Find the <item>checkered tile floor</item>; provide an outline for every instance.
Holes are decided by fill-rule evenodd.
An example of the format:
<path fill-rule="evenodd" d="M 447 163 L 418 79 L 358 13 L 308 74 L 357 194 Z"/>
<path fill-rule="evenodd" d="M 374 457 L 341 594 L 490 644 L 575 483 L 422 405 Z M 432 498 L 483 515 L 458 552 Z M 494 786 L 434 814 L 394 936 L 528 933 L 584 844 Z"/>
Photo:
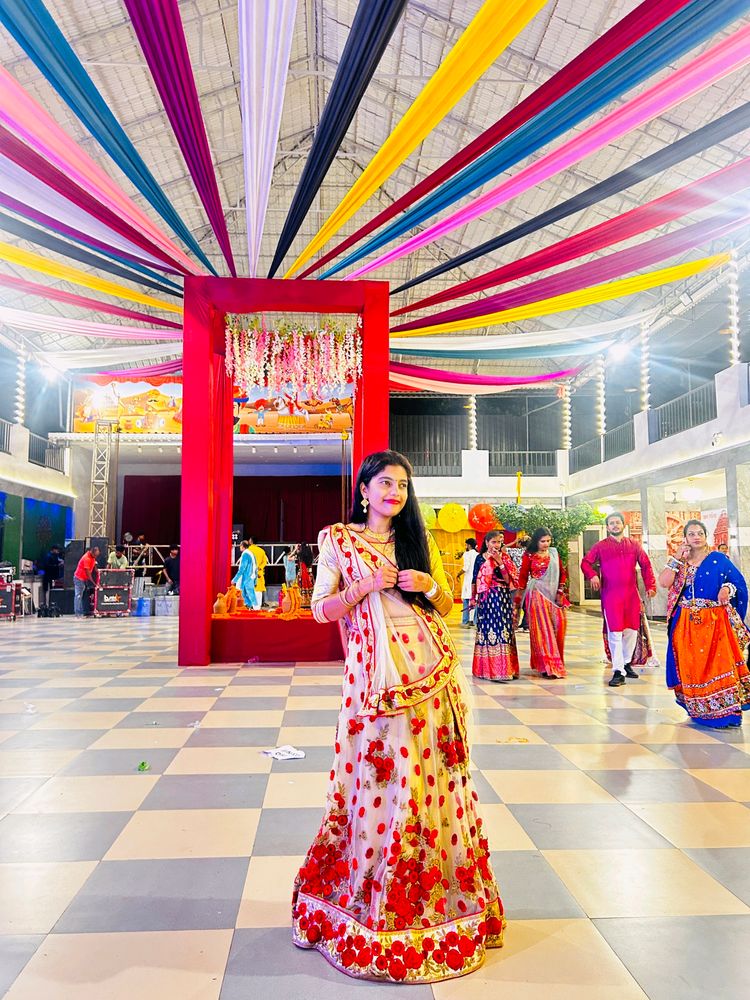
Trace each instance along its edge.
<path fill-rule="evenodd" d="M 218 1000 L 251 1000 L 262 997 L 343 1000 L 355 994 L 392 997 L 396 988 L 350 980 L 331 969 L 319 955 L 294 949 L 288 929 L 291 880 L 320 820 L 340 693 L 339 665 L 177 669 L 176 622 L 169 619 L 92 621 L 59 620 L 0 622 L 0 989 L 11 1000 Z M 536 680 L 523 667 L 521 680 L 510 685 L 470 682 L 474 695 L 473 756 L 476 783 L 509 921 L 506 947 L 470 978 L 407 990 L 411 999 L 504 996 L 518 1000 L 735 1000 L 746 995 L 750 908 L 750 731 L 711 735 L 686 723 L 657 671 L 614 691 L 606 687 L 598 618 L 572 613 L 566 681 Z M 259 749 L 288 742 L 306 750 L 305 760 L 273 763 Z M 462 658 L 469 669 L 473 633 L 455 627 Z M 528 664 L 528 638 L 520 636 L 522 664 Z M 654 636 L 663 654 L 663 629 Z"/>

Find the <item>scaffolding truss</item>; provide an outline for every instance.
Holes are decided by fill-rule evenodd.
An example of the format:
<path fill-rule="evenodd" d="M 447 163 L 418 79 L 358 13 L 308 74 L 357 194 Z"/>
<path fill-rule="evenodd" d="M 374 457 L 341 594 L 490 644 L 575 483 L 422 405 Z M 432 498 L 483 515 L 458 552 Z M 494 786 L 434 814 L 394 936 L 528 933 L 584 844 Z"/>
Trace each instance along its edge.
<path fill-rule="evenodd" d="M 111 456 L 112 458 L 113 437 L 118 424 L 114 421 L 97 420 L 95 424 L 92 463 L 89 526 L 89 537 L 107 537 Z"/>

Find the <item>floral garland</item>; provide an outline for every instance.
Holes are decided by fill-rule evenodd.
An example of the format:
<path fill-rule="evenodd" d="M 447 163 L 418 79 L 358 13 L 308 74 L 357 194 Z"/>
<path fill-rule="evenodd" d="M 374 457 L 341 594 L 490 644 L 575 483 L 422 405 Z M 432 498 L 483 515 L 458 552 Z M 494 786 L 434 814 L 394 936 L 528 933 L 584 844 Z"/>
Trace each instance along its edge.
<path fill-rule="evenodd" d="M 267 389 L 270 395 L 297 394 L 302 390 L 319 397 L 335 395 L 348 384 L 353 384 L 353 395 L 362 374 L 361 316 L 357 318 L 356 329 L 326 323 L 321 329 L 286 325 L 271 329 L 267 328 L 264 317 L 227 314 L 225 336 L 225 362 L 227 374 L 240 389 L 246 393 L 259 388 Z"/>

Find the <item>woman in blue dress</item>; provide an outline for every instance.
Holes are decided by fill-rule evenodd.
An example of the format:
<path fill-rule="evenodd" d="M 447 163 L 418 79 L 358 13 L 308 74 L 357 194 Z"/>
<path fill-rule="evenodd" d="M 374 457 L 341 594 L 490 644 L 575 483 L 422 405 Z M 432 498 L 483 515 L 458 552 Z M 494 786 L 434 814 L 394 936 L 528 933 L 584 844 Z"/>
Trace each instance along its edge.
<path fill-rule="evenodd" d="M 660 585 L 669 589 L 667 610 L 669 638 L 666 673 L 667 684 L 675 693 L 676 700 L 695 722 L 716 729 L 741 726 L 742 711 L 750 708 L 750 675 L 745 659 L 750 636 L 744 621 L 748 606 L 748 590 L 745 578 L 724 553 L 709 550 L 705 526 L 699 520 L 689 520 L 684 529 L 685 542 L 677 554 L 669 559 L 659 578 Z"/>
<path fill-rule="evenodd" d="M 257 563 L 249 545 L 249 541 L 242 541 L 240 545 L 241 554 L 238 571 L 232 580 L 233 584 L 239 588 L 247 608 L 255 610 L 258 606 L 255 587 L 258 575 Z"/>
<path fill-rule="evenodd" d="M 491 531 L 485 537 L 480 554 L 475 563 L 476 595 L 476 607 L 475 622 L 476 634 L 472 673 L 477 678 L 503 682 L 515 679 L 519 676 L 519 665 L 514 628 L 514 592 L 518 586 L 518 572 L 512 559 L 505 550 L 503 531 Z"/>

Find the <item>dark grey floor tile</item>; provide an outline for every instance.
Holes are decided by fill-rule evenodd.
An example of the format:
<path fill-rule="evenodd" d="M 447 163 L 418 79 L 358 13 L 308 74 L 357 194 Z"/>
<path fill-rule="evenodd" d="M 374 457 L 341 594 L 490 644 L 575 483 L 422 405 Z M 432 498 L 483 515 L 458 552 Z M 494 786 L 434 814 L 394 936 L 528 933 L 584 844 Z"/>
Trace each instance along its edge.
<path fill-rule="evenodd" d="M 108 812 L 110 813 L 11 814 L 0 821 L 0 862 L 58 862 L 100 860 L 122 831 L 133 814 L 126 812 Z"/>
<path fill-rule="evenodd" d="M 549 745 L 560 744 L 620 743 L 633 743 L 630 739 L 610 727 L 594 728 L 584 725 L 550 725 L 548 726 L 529 726 L 531 730 L 543 738 Z"/>
<path fill-rule="evenodd" d="M 471 775 L 475 790 L 479 798 L 480 808 L 481 815 L 481 805 L 486 804 L 497 804 L 502 802 L 502 799 L 480 771 L 474 770 Z"/>
<path fill-rule="evenodd" d="M 53 933 L 195 930 L 234 928 L 248 867 L 248 858 L 218 858 L 103 862 L 99 864 L 55 926 Z"/>
<path fill-rule="evenodd" d="M 277 711 L 284 710 L 286 703 L 286 697 L 277 697 L 237 698 L 220 698 L 211 709 L 215 713 L 220 713 L 226 711 Z"/>
<path fill-rule="evenodd" d="M 47 699 L 78 699 L 88 692 L 94 690 L 96 686 L 84 687 L 77 687 L 67 688 L 61 683 L 60 687 L 52 688 L 40 688 L 35 691 L 33 695 L 33 699 L 28 695 L 24 696 L 26 700 L 31 700 L 40 703 Z"/>
<path fill-rule="evenodd" d="M 492 853 L 492 864 L 508 918 L 512 920 L 583 918 L 585 913 L 541 853 L 534 851 L 501 851 Z"/>
<path fill-rule="evenodd" d="M 334 727 L 338 724 L 339 712 L 332 709 L 330 710 L 299 710 L 285 711 L 282 724 L 286 726 L 300 727 L 305 726 L 330 726 Z"/>
<path fill-rule="evenodd" d="M 117 676 L 105 682 L 101 687 L 121 687 L 125 688 L 130 687 L 162 687 L 160 686 L 172 678 L 163 678 L 131 677 Z"/>
<path fill-rule="evenodd" d="M 750 906 L 750 848 L 712 848 L 710 849 L 690 849 L 684 851 L 688 856 L 745 903 Z"/>
<path fill-rule="evenodd" d="M 0 812 L 10 812 L 24 800 L 40 788 L 48 779 L 44 777 L 10 776 L 0 776 Z"/>
<path fill-rule="evenodd" d="M 368 1000 L 392 1000 L 399 989 L 392 984 L 380 984 L 348 977 L 332 967 L 318 951 L 298 949 L 292 944 L 291 931 L 287 928 L 267 929 L 239 929 L 235 932 L 219 1000 L 248 1000 L 255 997 L 272 997 L 276 1000 L 345 1000 L 354 995 L 368 996 Z M 434 994 L 428 984 L 408 987 L 409 1000 L 432 1000 Z"/>
<path fill-rule="evenodd" d="M 141 805 L 141 810 L 201 809 L 214 808 L 230 809 L 262 807 L 269 776 L 262 774 L 235 775 L 163 775 Z"/>
<path fill-rule="evenodd" d="M 19 680 L 13 678 L 13 671 L 0 671 L 3 676 L 0 676 L 0 688 L 34 688 L 46 682 L 49 679 L 44 677 L 29 679 L 31 678 L 24 678 Z"/>
<path fill-rule="evenodd" d="M 602 770 L 586 772 L 599 784 L 619 800 L 626 803 L 664 803 L 729 801 L 729 797 L 701 781 L 681 770 L 623 770 Z"/>
<path fill-rule="evenodd" d="M 510 692 L 507 696 L 504 691 L 502 694 L 493 695 L 495 701 L 502 707 L 510 711 L 517 709 L 563 709 L 571 707 L 559 698 L 542 695 L 523 695 L 513 696 Z"/>
<path fill-rule="evenodd" d="M 220 693 L 224 690 L 224 686 L 217 686 L 217 691 L 210 687 L 200 686 L 170 686 L 162 686 L 154 694 L 153 698 L 199 698 L 218 697 Z M 144 680 L 139 682 L 143 684 Z"/>
<path fill-rule="evenodd" d="M 651 1000 L 739 1000 L 748 994 L 747 967 L 747 954 L 750 937 L 750 915 L 724 915 L 687 917 L 596 919 L 594 924 Z"/>
<path fill-rule="evenodd" d="M 576 768 L 569 760 L 551 746 L 529 744 L 506 746 L 495 744 L 474 744 L 470 753 L 474 764 L 483 770 L 571 770 Z"/>
<path fill-rule="evenodd" d="M 155 774 L 163 773 L 177 754 L 179 749 L 143 748 L 145 749 L 98 749 L 86 750 L 74 758 L 60 773 L 66 776 L 126 775 L 138 773 L 139 765 L 143 762 L 149 764 L 148 771 Z"/>
<path fill-rule="evenodd" d="M 321 747 L 317 746 L 311 747 L 298 747 L 306 753 L 304 758 L 272 762 L 272 773 L 306 772 L 329 773 L 334 757 L 333 740 L 331 746 Z"/>
<path fill-rule="evenodd" d="M 228 728 L 197 728 L 184 745 L 190 747 L 239 747 L 248 746 L 270 748 L 278 746 L 279 728 L 253 728 L 232 727 Z"/>
<path fill-rule="evenodd" d="M 320 827 L 324 813 L 321 808 L 274 809 L 262 810 L 252 852 L 253 856 L 306 855 Z"/>
<path fill-rule="evenodd" d="M 141 697 L 134 698 L 98 699 L 82 699 L 64 707 L 63 711 L 88 712 L 132 712 L 147 699 Z"/>
<path fill-rule="evenodd" d="M 291 685 L 292 676 L 286 673 L 281 675 L 277 678 L 272 676 L 245 674 L 243 673 L 236 676 L 231 680 L 229 686 L 233 687 L 244 686 L 253 687 L 251 686 L 283 685 Z"/>
<path fill-rule="evenodd" d="M 0 749 L 16 750 L 21 749 L 84 749 L 90 746 L 104 734 L 105 730 L 29 730 L 18 733 L 0 745 Z"/>
<path fill-rule="evenodd" d="M 539 850 L 552 850 L 638 848 L 669 848 L 673 846 L 648 825 L 637 817 L 623 804 L 512 804 L 507 806 Z"/>
<path fill-rule="evenodd" d="M 1 935 L 0 940 L 0 996 L 4 996 L 44 940 L 45 935 Z"/>
<path fill-rule="evenodd" d="M 24 712 L 22 713 L 0 714 L 0 731 L 21 731 L 29 728 L 39 721 L 41 713 L 37 711 L 33 712 Z"/>
<path fill-rule="evenodd" d="M 202 668 L 192 667 L 181 670 L 177 676 L 181 678 L 192 677 L 209 677 L 213 676 L 220 677 L 235 676 L 240 668 L 236 667 L 226 668 Z M 169 669 L 171 665 L 167 663 L 161 664 L 157 664 L 152 662 L 149 664 L 143 664 L 143 666 L 157 667 L 164 666 Z M 267 679 L 264 683 L 268 683 Z"/>
<path fill-rule="evenodd" d="M 750 757 L 742 751 L 728 745 L 718 743 L 704 744 L 665 744 L 660 745 L 644 744 L 650 750 L 683 768 L 689 769 L 748 768 Z"/>
<path fill-rule="evenodd" d="M 206 713 L 202 711 L 182 712 L 132 712 L 119 722 L 115 728 L 146 728 L 152 726 L 156 723 L 160 728 L 181 728 L 190 727 L 192 723 L 202 720 Z"/>
<path fill-rule="evenodd" d="M 340 682 L 336 684 L 314 686 L 316 685 L 294 685 L 290 690 L 290 695 L 297 697 L 340 697 L 342 692 L 342 686 Z"/>
<path fill-rule="evenodd" d="M 472 709 L 471 718 L 474 723 L 482 725 L 519 725 L 519 719 L 506 708 L 501 708 L 499 705 L 497 709 Z"/>

